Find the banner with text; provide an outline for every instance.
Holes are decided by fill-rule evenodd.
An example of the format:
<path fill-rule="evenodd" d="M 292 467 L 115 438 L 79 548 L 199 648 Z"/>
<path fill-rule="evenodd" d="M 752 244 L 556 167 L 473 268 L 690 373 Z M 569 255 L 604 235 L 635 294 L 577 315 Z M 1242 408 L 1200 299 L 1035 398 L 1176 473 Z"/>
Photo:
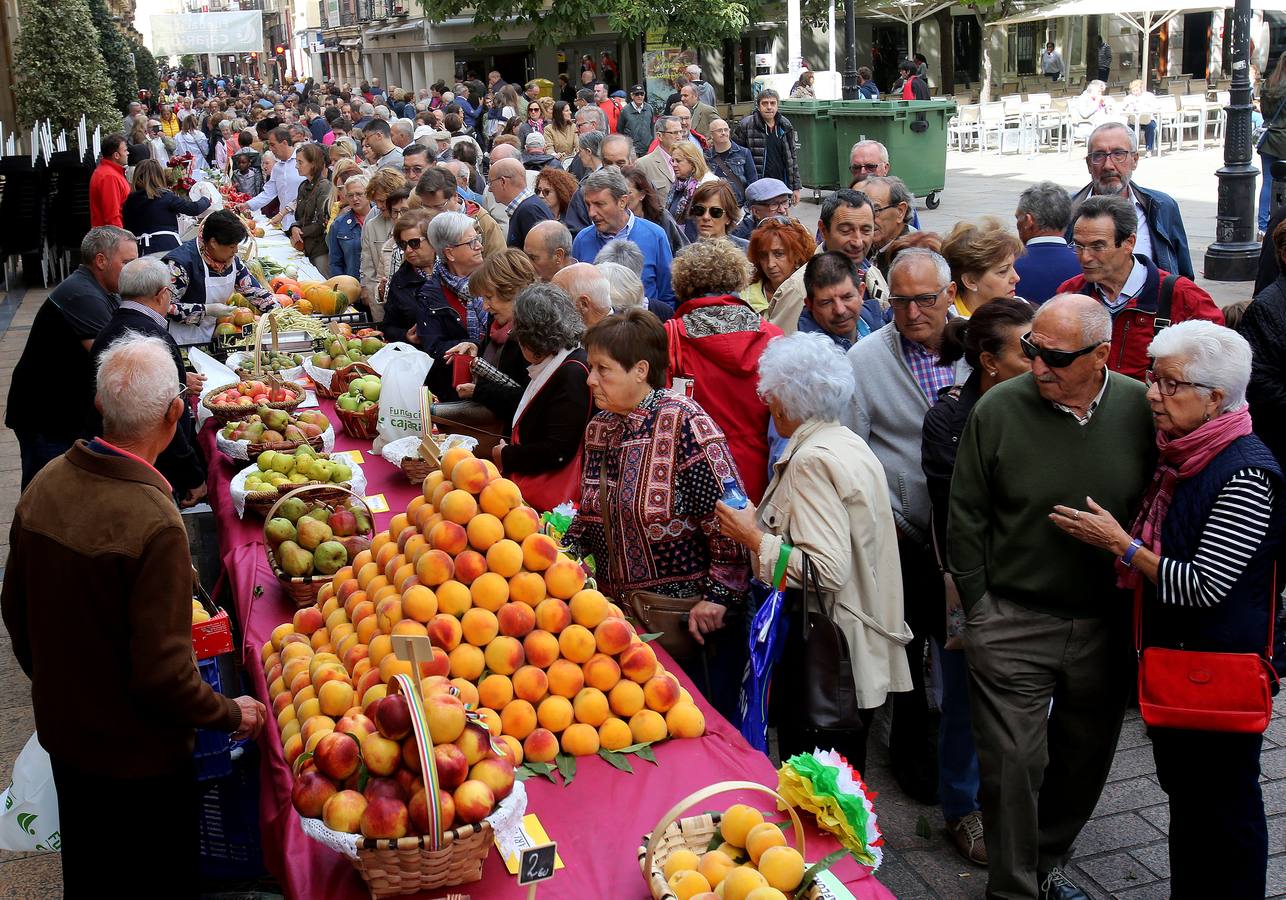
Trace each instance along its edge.
<path fill-rule="evenodd" d="M 264 49 L 261 11 L 237 11 L 181 14 L 163 14 L 150 16 L 152 38 L 151 51 L 157 55 L 247 53 Z"/>

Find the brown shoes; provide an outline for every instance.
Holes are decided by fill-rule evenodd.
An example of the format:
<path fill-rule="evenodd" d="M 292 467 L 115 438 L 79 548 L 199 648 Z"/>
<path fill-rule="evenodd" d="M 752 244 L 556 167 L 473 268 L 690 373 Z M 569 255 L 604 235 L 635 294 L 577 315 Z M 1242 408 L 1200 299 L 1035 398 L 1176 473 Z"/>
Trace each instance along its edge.
<path fill-rule="evenodd" d="M 983 826 L 980 812 L 975 811 L 954 822 L 947 822 L 947 832 L 956 850 L 969 862 L 984 867 L 989 863 L 984 839 Z"/>

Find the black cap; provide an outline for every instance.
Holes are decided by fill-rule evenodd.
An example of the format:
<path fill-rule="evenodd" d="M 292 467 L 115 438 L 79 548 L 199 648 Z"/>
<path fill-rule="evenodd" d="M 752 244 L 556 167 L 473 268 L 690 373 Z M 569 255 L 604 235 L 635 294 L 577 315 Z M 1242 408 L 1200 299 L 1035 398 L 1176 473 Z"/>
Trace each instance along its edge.
<path fill-rule="evenodd" d="M 643 85 L 635 84 L 630 89 L 630 94 L 646 94 L 646 90 Z"/>

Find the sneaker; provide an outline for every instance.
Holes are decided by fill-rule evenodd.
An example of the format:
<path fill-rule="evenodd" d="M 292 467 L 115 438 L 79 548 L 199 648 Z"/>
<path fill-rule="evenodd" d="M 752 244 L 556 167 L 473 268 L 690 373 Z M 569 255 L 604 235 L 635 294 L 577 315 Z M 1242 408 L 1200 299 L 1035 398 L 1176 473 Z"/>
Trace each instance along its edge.
<path fill-rule="evenodd" d="M 989 863 L 984 838 L 983 824 L 980 812 L 974 811 L 954 822 L 947 821 L 947 832 L 955 848 L 968 862 L 985 867 Z"/>
<path fill-rule="evenodd" d="M 1089 900 L 1088 896 L 1079 886 L 1069 879 L 1060 867 L 1054 867 L 1047 873 L 1037 873 L 1040 884 L 1039 900 Z"/>

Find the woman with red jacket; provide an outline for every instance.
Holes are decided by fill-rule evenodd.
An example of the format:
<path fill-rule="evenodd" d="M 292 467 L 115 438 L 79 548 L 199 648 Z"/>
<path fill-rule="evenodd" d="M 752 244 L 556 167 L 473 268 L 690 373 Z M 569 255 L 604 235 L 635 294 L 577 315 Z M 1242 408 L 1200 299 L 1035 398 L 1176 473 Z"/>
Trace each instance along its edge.
<path fill-rule="evenodd" d="M 677 304 L 674 317 L 665 324 L 669 343 L 669 376 L 671 389 L 695 399 L 723 431 L 751 502 L 758 503 L 767 485 L 769 410 L 757 393 L 759 359 L 772 338 L 783 334 L 779 328 L 762 320 L 739 295 L 751 278 L 753 270 L 744 253 L 725 240 L 702 241 L 685 247 L 675 256 L 671 273 Z"/>

